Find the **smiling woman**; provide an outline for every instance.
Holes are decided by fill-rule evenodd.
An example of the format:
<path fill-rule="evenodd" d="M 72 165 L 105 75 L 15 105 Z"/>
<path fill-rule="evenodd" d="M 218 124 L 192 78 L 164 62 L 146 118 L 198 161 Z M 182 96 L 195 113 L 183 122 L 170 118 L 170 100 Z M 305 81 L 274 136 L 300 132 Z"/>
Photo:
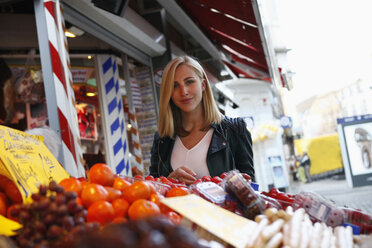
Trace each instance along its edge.
<path fill-rule="evenodd" d="M 182 182 L 190 184 L 204 176 L 218 176 L 227 171 L 237 168 L 241 173 L 246 173 L 254 179 L 253 156 L 251 135 L 247 129 L 245 121 L 240 118 L 233 119 L 224 116 L 220 113 L 214 100 L 208 79 L 202 66 L 194 59 L 186 56 L 173 59 L 164 69 L 160 91 L 159 114 L 158 131 L 155 136 L 151 154 L 151 163 L 150 172 L 154 177 L 164 176 L 177 179 Z"/>

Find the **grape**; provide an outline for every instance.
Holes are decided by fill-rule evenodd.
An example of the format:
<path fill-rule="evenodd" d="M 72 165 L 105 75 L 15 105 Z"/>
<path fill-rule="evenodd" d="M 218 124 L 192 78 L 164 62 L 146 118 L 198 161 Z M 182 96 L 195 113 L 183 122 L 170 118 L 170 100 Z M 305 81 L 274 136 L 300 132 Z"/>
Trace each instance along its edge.
<path fill-rule="evenodd" d="M 51 225 L 48 230 L 47 233 L 47 237 L 52 239 L 56 238 L 60 235 L 62 234 L 63 230 L 60 226 L 56 225 Z"/>
<path fill-rule="evenodd" d="M 45 234 L 46 228 L 46 227 L 44 223 L 40 221 L 36 221 L 34 225 L 35 231 L 43 234 L 44 232 Z"/>
<path fill-rule="evenodd" d="M 51 202 L 50 201 L 48 198 L 42 198 L 39 202 L 37 210 L 43 211 L 43 210 L 47 209 L 50 205 Z"/>
<path fill-rule="evenodd" d="M 68 211 L 72 214 L 76 213 L 78 210 L 78 202 L 77 204 L 76 200 L 69 200 L 67 203 L 67 207 Z"/>
<path fill-rule="evenodd" d="M 75 233 L 80 235 L 90 229 L 95 230 L 99 230 L 99 225 L 89 224 L 86 223 L 87 210 L 77 203 L 77 194 L 74 192 L 66 191 L 54 181 L 51 181 L 48 186 L 44 185 L 39 185 L 39 192 L 31 195 L 33 203 L 16 206 L 12 211 L 12 216 L 17 217 L 24 226 L 17 231 L 18 234 L 16 238 L 19 247 L 24 248 L 32 247 L 41 248 L 45 248 L 54 247 L 58 248 L 65 247 L 70 247 Z"/>
<path fill-rule="evenodd" d="M 75 200 L 77 197 L 77 193 L 72 191 L 65 191 L 64 194 L 66 198 L 66 201 L 73 200 Z"/>
<path fill-rule="evenodd" d="M 66 215 L 68 212 L 67 206 L 65 205 L 60 205 L 57 209 L 57 214 L 60 216 Z"/>
<path fill-rule="evenodd" d="M 31 195 L 31 198 L 35 201 L 37 201 L 41 199 L 41 197 L 40 193 L 35 193 Z"/>
<path fill-rule="evenodd" d="M 31 219 L 31 214 L 25 210 L 22 210 L 19 215 L 19 220 L 20 218 L 21 223 L 25 223 L 27 221 Z"/>
<path fill-rule="evenodd" d="M 70 231 L 74 225 L 75 224 L 74 220 L 72 216 L 65 216 L 62 221 L 62 226 L 68 231 Z"/>
<path fill-rule="evenodd" d="M 62 205 L 66 203 L 66 197 L 62 194 L 58 194 L 56 197 L 55 201 L 58 206 Z"/>
<path fill-rule="evenodd" d="M 49 188 L 45 185 L 40 185 L 39 188 L 39 194 L 42 196 L 46 196 L 47 192 L 47 188 Z"/>
<path fill-rule="evenodd" d="M 50 225 L 51 224 L 55 221 L 55 217 L 54 215 L 50 213 L 51 214 L 47 214 L 43 220 L 43 221 L 46 225 Z"/>

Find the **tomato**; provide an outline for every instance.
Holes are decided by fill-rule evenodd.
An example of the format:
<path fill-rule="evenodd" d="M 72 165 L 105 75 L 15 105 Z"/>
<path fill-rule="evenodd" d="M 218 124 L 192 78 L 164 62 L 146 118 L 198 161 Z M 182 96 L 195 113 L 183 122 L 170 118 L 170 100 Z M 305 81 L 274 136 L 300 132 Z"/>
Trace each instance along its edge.
<path fill-rule="evenodd" d="M 4 192 L 0 192 L 0 197 L 6 204 L 7 207 L 9 204 L 9 200 L 7 196 Z"/>
<path fill-rule="evenodd" d="M 158 205 L 159 209 L 160 209 L 161 213 L 166 213 L 170 211 L 172 211 L 172 209 L 168 207 L 164 204 L 163 205 L 160 201 L 165 198 L 163 195 L 157 194 L 151 194 L 149 199 L 152 203 L 153 202 Z"/>
<path fill-rule="evenodd" d="M 16 185 L 13 181 L 10 180 L 6 183 L 5 188 L 5 192 L 8 197 L 11 201 L 13 203 L 22 203 L 23 201 L 22 196 Z"/>
<path fill-rule="evenodd" d="M 108 199 L 109 195 L 109 194 L 105 188 L 101 185 L 92 183 L 90 184 L 89 184 L 82 190 L 81 197 L 84 207 L 87 208 L 95 202 L 103 200 L 105 201 Z"/>
<path fill-rule="evenodd" d="M 139 199 L 147 199 L 150 197 L 151 193 L 151 189 L 149 185 L 144 181 L 135 181 L 134 183 L 127 187 L 123 190 L 123 198 L 127 200 L 129 203 L 133 203 L 135 201 Z"/>
<path fill-rule="evenodd" d="M 5 189 L 6 184 L 11 180 L 9 178 L 1 174 L 0 175 L 0 189 L 6 190 Z"/>
<path fill-rule="evenodd" d="M 168 178 L 169 181 L 176 184 L 180 182 L 176 179 L 174 178 L 173 178 Z"/>
<path fill-rule="evenodd" d="M 4 200 L 7 198 L 0 197 L 0 215 L 2 215 L 6 217 L 7 215 L 7 202 Z"/>
<path fill-rule="evenodd" d="M 158 215 L 160 214 L 160 210 L 158 206 L 154 203 L 150 201 L 143 199 L 139 199 L 132 203 L 132 204 L 129 208 L 128 213 L 130 221 L 131 220 L 137 220 L 148 217 Z"/>
<path fill-rule="evenodd" d="M 149 175 L 145 177 L 145 180 L 152 181 L 154 181 L 155 180 L 153 176 L 151 175 Z"/>
<path fill-rule="evenodd" d="M 79 195 L 76 199 L 77 204 L 80 204 L 78 205 L 83 206 L 83 204 L 82 200 L 80 196 Z"/>
<path fill-rule="evenodd" d="M 193 184 L 197 184 L 202 182 L 202 180 L 200 179 L 198 179 L 194 181 Z"/>
<path fill-rule="evenodd" d="M 133 178 L 136 180 L 144 180 L 144 177 L 140 175 L 137 175 Z"/>
<path fill-rule="evenodd" d="M 216 176 L 212 178 L 211 181 L 217 184 L 221 183 L 223 180 L 218 176 Z"/>
<path fill-rule="evenodd" d="M 90 206 L 87 211 L 87 222 L 97 222 L 103 225 L 113 220 L 115 216 L 114 208 L 113 208 L 112 204 L 106 201 L 97 201 Z"/>
<path fill-rule="evenodd" d="M 152 182 L 148 181 L 143 181 L 149 186 L 150 190 L 150 194 L 152 194 L 156 193 L 156 189 L 154 184 Z"/>
<path fill-rule="evenodd" d="M 203 176 L 202 179 L 203 182 L 206 182 L 211 181 L 212 177 L 211 179 L 211 176 Z"/>
<path fill-rule="evenodd" d="M 63 179 L 63 180 L 59 182 L 59 185 L 63 187 L 64 187 L 65 191 L 71 191 L 76 192 L 79 196 L 82 190 L 82 183 L 77 179 L 73 177 L 71 177 L 69 178 Z"/>
<path fill-rule="evenodd" d="M 108 197 L 107 201 L 111 202 L 116 199 L 121 197 L 122 196 L 122 192 L 119 190 L 112 187 L 110 187 L 106 186 L 105 189 L 106 189 L 108 193 Z"/>
<path fill-rule="evenodd" d="M 118 177 L 117 177 L 114 179 L 113 188 L 123 191 L 122 190 L 131 185 L 131 183 L 122 178 Z"/>
<path fill-rule="evenodd" d="M 173 183 L 166 178 L 167 177 L 162 176 L 160 178 L 160 182 L 166 184 L 170 185 Z"/>
<path fill-rule="evenodd" d="M 112 207 L 113 206 L 115 214 L 115 218 L 120 217 L 126 217 L 128 213 L 129 206 L 130 204 L 126 200 L 122 198 L 117 198 L 119 199 L 115 199 L 112 203 Z"/>
<path fill-rule="evenodd" d="M 177 213 L 174 211 L 168 211 L 166 215 L 167 217 L 173 224 L 178 225 L 179 225 L 182 220 L 182 216 Z"/>
<path fill-rule="evenodd" d="M 112 224 L 113 223 L 117 224 L 124 223 L 128 222 L 128 219 L 124 217 L 116 217 L 112 220 Z"/>
<path fill-rule="evenodd" d="M 14 208 L 18 208 L 23 204 L 17 203 L 15 204 L 13 204 L 9 206 L 7 210 L 7 214 L 6 217 L 10 219 L 18 222 L 18 219 L 12 215 L 12 212 Z"/>
<path fill-rule="evenodd" d="M 111 169 L 107 164 L 101 163 L 97 163 L 93 165 L 88 172 L 88 178 L 90 182 L 100 184 L 104 186 L 112 186 L 115 178 L 114 174 Z"/>
<path fill-rule="evenodd" d="M 188 195 L 189 193 L 188 189 L 183 187 L 176 187 L 171 189 L 167 192 L 166 197 L 174 197 L 179 196 Z"/>
<path fill-rule="evenodd" d="M 227 175 L 228 173 L 227 172 L 223 172 L 220 176 L 221 179 L 224 179 Z"/>

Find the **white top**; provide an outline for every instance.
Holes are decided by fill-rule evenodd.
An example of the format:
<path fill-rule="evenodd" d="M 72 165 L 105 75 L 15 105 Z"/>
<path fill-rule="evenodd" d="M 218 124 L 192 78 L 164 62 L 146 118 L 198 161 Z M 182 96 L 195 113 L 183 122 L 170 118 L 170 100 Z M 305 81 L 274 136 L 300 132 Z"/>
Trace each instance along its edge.
<path fill-rule="evenodd" d="M 212 137 L 214 130 L 212 127 L 204 136 L 195 146 L 188 150 L 183 144 L 180 138 L 177 136 L 173 149 L 171 157 L 171 165 L 174 170 L 182 166 L 186 166 L 192 169 L 196 174 L 196 178 L 201 178 L 204 176 L 210 176 L 210 174 L 207 165 L 206 159 L 208 150 Z"/>

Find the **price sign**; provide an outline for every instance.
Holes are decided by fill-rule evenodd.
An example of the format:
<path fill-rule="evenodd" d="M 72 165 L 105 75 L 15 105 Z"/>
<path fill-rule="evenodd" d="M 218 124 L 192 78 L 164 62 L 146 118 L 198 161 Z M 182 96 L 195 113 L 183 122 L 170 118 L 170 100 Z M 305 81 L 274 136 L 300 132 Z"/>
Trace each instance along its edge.
<path fill-rule="evenodd" d="M 0 173 L 6 176 L 10 179 L 15 182 L 22 195 L 24 203 L 25 202 L 29 201 L 32 193 L 37 192 L 40 184 L 49 184 L 49 182 L 53 180 L 57 182 L 57 183 L 70 176 L 59 163 L 42 141 L 43 140 L 27 133 L 0 125 Z"/>

